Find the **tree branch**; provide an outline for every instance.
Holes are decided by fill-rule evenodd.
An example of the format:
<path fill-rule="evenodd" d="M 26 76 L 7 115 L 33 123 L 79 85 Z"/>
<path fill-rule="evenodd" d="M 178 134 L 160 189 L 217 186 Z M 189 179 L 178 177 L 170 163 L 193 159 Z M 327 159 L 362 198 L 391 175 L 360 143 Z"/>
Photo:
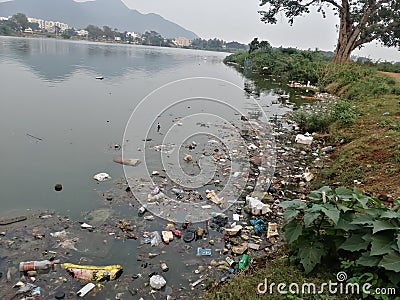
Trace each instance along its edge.
<path fill-rule="evenodd" d="M 359 39 L 355 44 L 355 47 L 358 47 L 362 45 L 370 42 L 380 37 L 385 33 L 392 29 L 400 26 L 400 22 L 396 21 L 398 22 L 393 22 L 388 25 L 380 30 L 380 31 L 363 39 Z"/>

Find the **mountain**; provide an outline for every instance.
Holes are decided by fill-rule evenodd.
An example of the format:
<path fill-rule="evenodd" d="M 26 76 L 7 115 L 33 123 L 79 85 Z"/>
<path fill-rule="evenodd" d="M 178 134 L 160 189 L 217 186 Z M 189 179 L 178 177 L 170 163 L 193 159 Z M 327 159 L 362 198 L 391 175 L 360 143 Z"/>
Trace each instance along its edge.
<path fill-rule="evenodd" d="M 0 16 L 10 16 L 18 13 L 22 13 L 29 17 L 62 22 L 76 29 L 81 29 L 85 28 L 89 25 L 94 25 L 99 27 L 108 26 L 113 29 L 116 28 L 121 32 L 126 31 L 143 33 L 147 31 L 153 30 L 168 38 L 181 37 L 185 37 L 189 39 L 197 38 L 196 34 L 154 13 L 143 14 L 134 9 L 130 9 L 120 0 L 99 0 L 83 2 L 76 2 L 72 0 L 14 0 L 0 3 Z"/>

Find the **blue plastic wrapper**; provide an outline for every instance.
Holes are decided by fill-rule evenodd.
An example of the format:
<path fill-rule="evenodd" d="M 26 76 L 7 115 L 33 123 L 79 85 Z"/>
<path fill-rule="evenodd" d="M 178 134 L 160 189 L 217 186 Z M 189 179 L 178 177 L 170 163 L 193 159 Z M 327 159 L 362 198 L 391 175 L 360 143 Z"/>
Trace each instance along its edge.
<path fill-rule="evenodd" d="M 264 221 L 261 219 L 256 218 L 251 220 L 250 221 L 250 222 L 253 227 L 256 234 L 257 235 L 261 235 L 264 231 Z"/>

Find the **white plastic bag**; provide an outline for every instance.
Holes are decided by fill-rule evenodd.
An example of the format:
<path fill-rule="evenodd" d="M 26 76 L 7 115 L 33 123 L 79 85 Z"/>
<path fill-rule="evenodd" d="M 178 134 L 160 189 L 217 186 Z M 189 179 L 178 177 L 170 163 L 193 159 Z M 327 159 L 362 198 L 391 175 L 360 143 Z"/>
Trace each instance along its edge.
<path fill-rule="evenodd" d="M 150 234 L 150 235 L 152 239 L 151 242 L 151 246 L 157 246 L 161 243 L 162 243 L 161 237 L 159 233 L 157 232 L 159 231 L 155 231 Z"/>

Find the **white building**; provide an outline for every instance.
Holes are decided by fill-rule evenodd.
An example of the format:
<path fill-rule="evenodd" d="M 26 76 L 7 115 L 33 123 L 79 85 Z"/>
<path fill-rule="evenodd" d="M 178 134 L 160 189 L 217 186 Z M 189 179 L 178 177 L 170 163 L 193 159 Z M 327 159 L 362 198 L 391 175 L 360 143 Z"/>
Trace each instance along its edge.
<path fill-rule="evenodd" d="M 77 30 L 76 32 L 78 36 L 87 36 L 88 35 L 88 31 L 86 30 L 80 29 L 82 30 Z"/>
<path fill-rule="evenodd" d="M 59 32 L 62 32 L 68 29 L 69 28 L 68 24 L 63 23 L 56 21 L 46 20 L 34 18 L 28 18 L 28 22 L 34 23 L 38 23 L 40 29 L 45 30 L 49 32 L 55 32 L 56 28 L 56 26 L 59 30 Z"/>
<path fill-rule="evenodd" d="M 177 46 L 182 47 L 186 47 L 190 46 L 191 42 L 190 40 L 184 37 L 178 37 L 173 40 L 173 41 Z"/>

